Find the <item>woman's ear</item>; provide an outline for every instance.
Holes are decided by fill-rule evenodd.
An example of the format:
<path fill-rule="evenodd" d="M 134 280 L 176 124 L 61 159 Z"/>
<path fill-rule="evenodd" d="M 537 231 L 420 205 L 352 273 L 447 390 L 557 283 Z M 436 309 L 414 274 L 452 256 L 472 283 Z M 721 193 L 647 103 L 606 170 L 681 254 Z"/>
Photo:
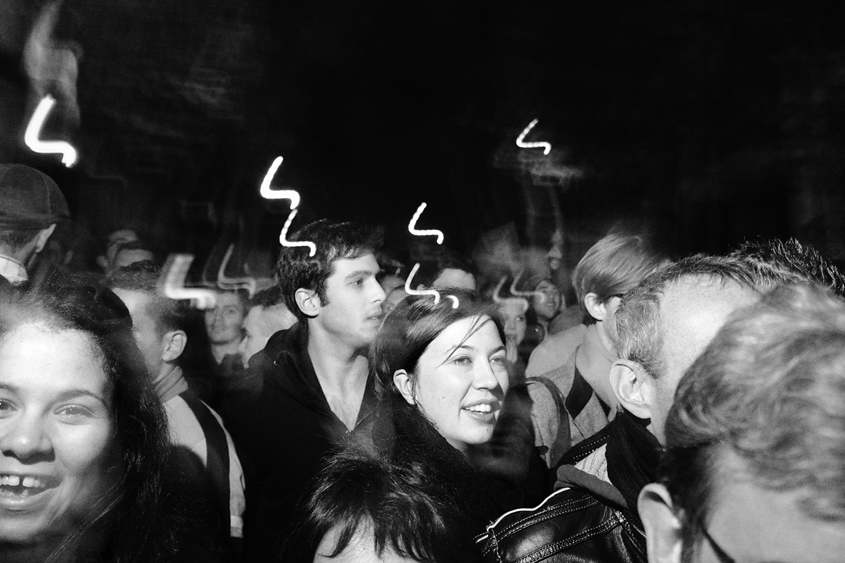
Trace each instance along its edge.
<path fill-rule="evenodd" d="M 413 382 L 405 369 L 395 370 L 393 377 L 393 381 L 395 386 L 408 404 L 412 405 L 416 404 L 413 387 Z"/>
<path fill-rule="evenodd" d="M 650 419 L 652 416 L 650 399 L 652 390 L 647 378 L 645 371 L 638 363 L 626 360 L 617 360 L 612 366 L 610 374 L 610 383 L 620 405 L 632 414 L 643 419 Z"/>
<path fill-rule="evenodd" d="M 679 563 L 681 559 L 682 547 L 682 530 L 680 521 L 674 510 L 671 496 L 664 485 L 653 483 L 648 485 L 641 491 L 638 501 L 638 512 L 643 523 L 647 542 L 647 555 L 649 563 Z"/>
<path fill-rule="evenodd" d="M 592 292 L 590 292 L 585 295 L 584 302 L 585 307 L 589 314 L 597 321 L 604 321 L 606 316 L 605 304 L 600 301 L 597 294 Z"/>

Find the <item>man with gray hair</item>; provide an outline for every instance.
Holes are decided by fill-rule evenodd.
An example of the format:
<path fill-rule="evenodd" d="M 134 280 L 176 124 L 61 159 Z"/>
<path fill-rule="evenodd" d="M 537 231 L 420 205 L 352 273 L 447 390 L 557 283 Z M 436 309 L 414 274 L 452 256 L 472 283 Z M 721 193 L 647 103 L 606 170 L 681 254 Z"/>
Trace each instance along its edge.
<path fill-rule="evenodd" d="M 785 561 L 796 563 L 827 563 L 842 560 L 845 549 L 845 330 L 845 303 L 817 285 L 780 286 L 756 305 L 734 314 L 682 379 L 662 433 L 667 450 L 658 483 L 646 485 L 639 497 L 639 511 L 646 531 L 649 563 Z"/>
<path fill-rule="evenodd" d="M 676 386 L 687 369 L 704 349 L 733 311 L 756 302 L 760 298 L 754 275 L 744 263 L 731 258 L 697 255 L 687 258 L 651 274 L 625 295 L 616 313 L 619 358 L 611 367 L 610 382 L 620 407 L 617 417 L 598 434 L 577 445 L 567 456 L 578 466 L 564 465 L 558 468 L 556 490 L 538 509 L 504 516 L 489 530 L 486 551 L 490 561 L 516 561 L 523 557 L 556 554 L 549 561 L 576 560 L 583 561 L 645 561 L 645 543 L 641 520 L 637 511 L 637 499 L 642 487 L 655 480 L 667 414 L 672 404 Z"/>
<path fill-rule="evenodd" d="M 17 164 L 0 164 L 0 275 L 13 284 L 20 284 L 28 280 L 28 271 L 32 268 L 36 255 L 42 251 L 60 219 L 70 217 L 66 200 L 55 182 L 45 174 L 28 166 Z"/>

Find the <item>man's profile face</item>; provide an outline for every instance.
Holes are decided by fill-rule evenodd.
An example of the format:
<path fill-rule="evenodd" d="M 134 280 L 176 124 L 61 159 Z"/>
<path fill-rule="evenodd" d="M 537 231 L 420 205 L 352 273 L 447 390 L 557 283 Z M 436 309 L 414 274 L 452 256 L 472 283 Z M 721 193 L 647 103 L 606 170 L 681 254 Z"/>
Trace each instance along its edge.
<path fill-rule="evenodd" d="M 664 435 L 665 421 L 674 400 L 674 395 L 681 377 L 711 341 L 733 311 L 756 302 L 760 297 L 760 293 L 731 281 L 723 283 L 718 280 L 705 278 L 683 279 L 666 290 L 660 302 L 660 311 L 663 335 L 663 345 L 662 349 L 664 373 L 655 378 L 647 377 L 652 387 L 652 432 L 661 443 L 665 443 Z"/>
<path fill-rule="evenodd" d="M 380 325 L 382 314 L 382 304 L 386 296 L 376 277 L 379 271 L 379 266 L 373 253 L 356 258 L 339 258 L 332 265 L 332 272 L 326 281 L 325 292 L 327 303 L 322 303 L 317 317 L 312 320 L 328 333 L 336 337 L 349 346 L 354 347 L 368 346 L 374 340 Z"/>
<path fill-rule="evenodd" d="M 123 289 L 114 289 L 113 292 L 123 301 L 130 313 L 133 326 L 133 334 L 147 366 L 154 379 L 158 376 L 162 361 L 161 339 L 155 321 L 148 313 L 148 305 L 152 297 L 143 292 Z"/>
<path fill-rule="evenodd" d="M 692 560 L 696 563 L 722 563 L 714 550 L 719 548 L 738 563 L 826 563 L 841 562 L 845 556 L 845 521 L 827 521 L 806 515 L 802 508 L 802 499 L 811 492 L 804 489 L 780 491 L 759 487 L 740 470 L 736 468 L 728 479 L 718 479 L 712 500 L 713 504 L 706 527 L 709 534 L 719 547 L 715 548 L 703 537 Z"/>

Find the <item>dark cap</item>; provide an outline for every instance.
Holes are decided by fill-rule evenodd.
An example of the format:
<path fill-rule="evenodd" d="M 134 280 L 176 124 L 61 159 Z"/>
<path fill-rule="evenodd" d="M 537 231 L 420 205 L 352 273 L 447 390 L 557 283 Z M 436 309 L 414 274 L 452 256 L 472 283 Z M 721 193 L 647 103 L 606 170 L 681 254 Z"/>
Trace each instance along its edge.
<path fill-rule="evenodd" d="M 60 219 L 70 216 L 67 203 L 59 188 L 51 178 L 39 171 L 27 166 L 18 164 L 0 164 L 0 229 L 27 229 L 46 228 Z"/>

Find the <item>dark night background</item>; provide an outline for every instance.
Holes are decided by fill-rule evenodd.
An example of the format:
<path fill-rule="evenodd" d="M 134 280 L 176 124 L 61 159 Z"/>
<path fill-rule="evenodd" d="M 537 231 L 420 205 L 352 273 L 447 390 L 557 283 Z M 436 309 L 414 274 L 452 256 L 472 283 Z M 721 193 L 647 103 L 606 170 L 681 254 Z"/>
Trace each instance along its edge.
<path fill-rule="evenodd" d="M 591 243 L 617 222 L 652 231 L 677 252 L 725 251 L 745 238 L 794 235 L 840 262 L 845 260 L 844 206 L 845 44 L 843 20 L 821 3 L 780 1 L 574 2 L 373 2 L 234 0 L 64 0 L 51 41 L 79 54 L 76 92 L 79 120 L 63 100 L 42 137 L 68 139 L 80 150 L 80 163 L 67 171 L 55 155 L 34 155 L 23 144 L 23 131 L 41 92 L 54 90 L 51 83 L 36 89 L 24 69 L 23 45 L 45 2 L 0 0 L 0 161 L 29 163 L 53 175 L 66 193 L 80 228 L 95 242 L 116 226 L 134 225 L 166 251 L 189 251 L 205 257 L 237 241 L 239 259 L 259 272 L 278 248 L 278 233 L 287 215 L 287 202 L 265 202 L 258 195 L 260 181 L 275 156 L 286 158 L 273 186 L 298 189 L 303 199 L 293 228 L 320 217 L 359 218 L 387 225 L 390 245 L 400 250 L 408 242 L 407 223 L 421 201 L 429 203 L 420 227 L 443 229 L 447 244 L 469 254 L 483 232 L 512 223 L 521 243 L 545 248 L 557 224 L 563 226 L 567 262 L 572 266 Z M 551 142 L 552 153 L 516 147 L 515 138 L 534 117 L 540 121 L 527 140 Z"/>

